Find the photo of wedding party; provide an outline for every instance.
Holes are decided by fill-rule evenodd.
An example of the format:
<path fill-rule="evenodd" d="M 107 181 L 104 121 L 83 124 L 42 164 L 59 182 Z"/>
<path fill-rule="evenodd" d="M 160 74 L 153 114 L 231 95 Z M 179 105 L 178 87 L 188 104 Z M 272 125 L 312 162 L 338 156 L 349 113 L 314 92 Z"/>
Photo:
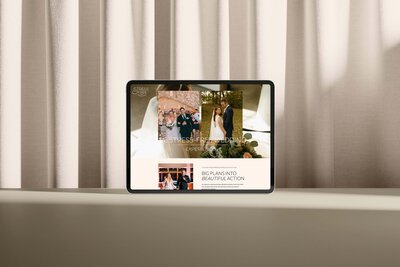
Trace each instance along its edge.
<path fill-rule="evenodd" d="M 160 190 L 193 190 L 193 164 L 189 163 L 159 163 L 159 169 L 158 186 Z"/>
<path fill-rule="evenodd" d="M 131 86 L 131 133 L 130 137 L 132 157 L 145 157 L 149 155 L 168 158 L 247 158 L 270 157 L 270 108 L 268 104 L 270 98 L 269 87 L 261 84 L 199 84 L 177 83 L 167 83 L 151 85 L 146 84 Z"/>
<path fill-rule="evenodd" d="M 242 123 L 243 117 L 242 115 L 243 99 L 241 91 L 204 91 L 201 93 L 202 105 L 202 115 L 203 121 L 201 131 L 202 140 L 218 141 L 225 140 L 238 140 L 242 138 Z"/>
<path fill-rule="evenodd" d="M 159 91 L 157 96 L 158 98 L 158 139 L 161 140 L 176 142 L 199 142 L 200 138 L 200 125 L 201 121 L 200 106 L 200 93 L 197 91 Z"/>

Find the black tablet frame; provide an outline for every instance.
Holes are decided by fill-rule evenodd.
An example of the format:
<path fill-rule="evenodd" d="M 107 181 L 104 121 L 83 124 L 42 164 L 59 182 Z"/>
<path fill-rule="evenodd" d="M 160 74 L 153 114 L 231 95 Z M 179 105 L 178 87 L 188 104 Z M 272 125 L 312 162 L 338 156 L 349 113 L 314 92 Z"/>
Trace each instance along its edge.
<path fill-rule="evenodd" d="M 275 188 L 275 87 L 273 82 L 269 80 L 130 80 L 126 86 L 126 152 L 126 175 L 126 184 L 127 190 L 131 193 L 161 193 L 172 194 L 215 193 L 272 193 Z M 131 87 L 132 85 L 149 84 L 178 84 L 176 83 L 193 84 L 268 84 L 271 90 L 270 99 L 271 128 L 269 132 L 271 135 L 270 139 L 271 143 L 270 148 L 271 148 L 270 167 L 270 189 L 255 189 L 225 190 L 212 190 L 208 189 L 186 190 L 170 190 L 148 189 L 131 189 L 131 168 L 130 145 L 130 123 L 131 119 L 130 114 L 131 100 L 130 102 Z"/>

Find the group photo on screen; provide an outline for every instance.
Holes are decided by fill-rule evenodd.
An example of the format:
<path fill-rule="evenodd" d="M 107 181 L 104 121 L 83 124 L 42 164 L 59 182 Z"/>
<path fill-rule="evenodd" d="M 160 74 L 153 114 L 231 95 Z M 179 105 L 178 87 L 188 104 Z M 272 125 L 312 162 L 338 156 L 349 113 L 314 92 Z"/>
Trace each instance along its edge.
<path fill-rule="evenodd" d="M 269 90 L 269 85 L 255 84 L 192 84 L 170 83 L 166 84 L 132 85 L 131 94 L 131 156 L 143 156 L 150 155 L 163 158 L 258 158 L 270 156 L 270 103 L 268 98 Z"/>
<path fill-rule="evenodd" d="M 193 190 L 193 164 L 189 163 L 160 163 L 158 167 L 159 168 L 158 173 L 159 173 L 158 182 L 158 186 L 160 190 Z"/>
<path fill-rule="evenodd" d="M 198 142 L 200 138 L 200 134 L 199 132 L 201 119 L 199 111 L 200 99 L 200 93 L 197 91 L 158 91 L 158 126 L 159 140 L 174 141 L 178 142 L 183 141 L 193 141 Z"/>

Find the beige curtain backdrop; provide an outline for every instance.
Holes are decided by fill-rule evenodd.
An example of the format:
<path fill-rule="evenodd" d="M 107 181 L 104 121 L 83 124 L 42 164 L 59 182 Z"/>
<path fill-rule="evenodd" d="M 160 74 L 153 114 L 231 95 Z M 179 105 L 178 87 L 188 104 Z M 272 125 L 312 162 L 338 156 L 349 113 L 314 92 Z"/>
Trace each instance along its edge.
<path fill-rule="evenodd" d="M 48 188 L 104 187 L 121 188 L 125 187 L 125 120 L 125 84 L 131 79 L 271 79 L 276 85 L 276 174 L 278 187 L 400 187 L 400 48 L 400 1 L 394 0 L 292 0 L 57 0 L 0 0 L 0 187 Z"/>

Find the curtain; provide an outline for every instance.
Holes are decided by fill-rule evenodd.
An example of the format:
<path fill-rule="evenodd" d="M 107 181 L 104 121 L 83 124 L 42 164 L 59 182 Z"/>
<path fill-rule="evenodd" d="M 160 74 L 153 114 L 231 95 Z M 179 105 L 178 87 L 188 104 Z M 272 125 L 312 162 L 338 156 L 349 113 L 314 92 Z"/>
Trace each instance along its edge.
<path fill-rule="evenodd" d="M 127 81 L 134 79 L 271 79 L 276 85 L 276 180 L 278 187 L 394 187 L 400 185 L 400 115 L 400 18 L 397 13 L 400 8 L 400 2 L 396 0 L 287 0 L 73 0 L 0 0 L 0 188 L 51 188 L 104 187 L 125 188 L 126 171 L 125 110 L 125 88 Z"/>

